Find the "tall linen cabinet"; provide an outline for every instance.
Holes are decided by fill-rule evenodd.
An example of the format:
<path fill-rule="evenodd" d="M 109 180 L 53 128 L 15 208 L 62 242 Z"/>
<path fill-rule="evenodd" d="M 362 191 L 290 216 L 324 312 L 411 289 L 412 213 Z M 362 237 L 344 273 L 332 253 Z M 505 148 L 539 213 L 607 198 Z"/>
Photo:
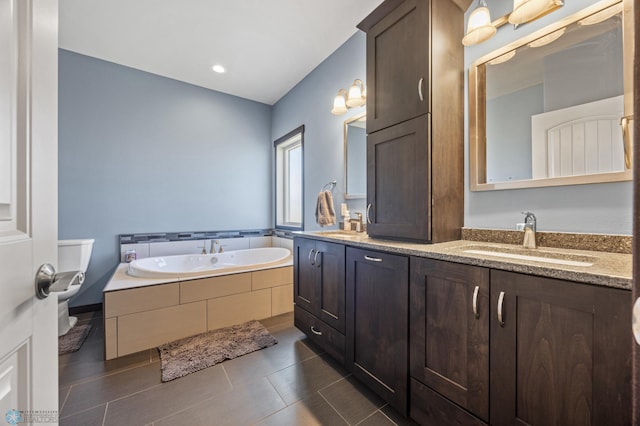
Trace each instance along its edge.
<path fill-rule="evenodd" d="M 464 34 L 464 12 L 461 4 L 467 1 L 439 0 L 386 0 L 357 26 L 367 34 L 367 201 L 368 234 L 377 237 L 428 242 L 441 242 L 459 239 L 463 220 L 463 154 L 464 150 L 463 125 L 464 60 L 461 40 Z"/>

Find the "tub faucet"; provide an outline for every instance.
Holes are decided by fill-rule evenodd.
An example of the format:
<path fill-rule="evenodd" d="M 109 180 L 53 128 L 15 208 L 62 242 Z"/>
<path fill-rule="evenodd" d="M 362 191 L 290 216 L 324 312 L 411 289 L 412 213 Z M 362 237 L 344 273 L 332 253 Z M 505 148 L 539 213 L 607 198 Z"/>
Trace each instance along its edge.
<path fill-rule="evenodd" d="M 531 212 L 526 211 L 521 213 L 525 215 L 524 224 L 524 234 L 523 247 L 536 249 L 536 219 L 535 215 Z"/>
<path fill-rule="evenodd" d="M 211 253 L 216 253 L 216 251 L 215 246 L 218 245 L 219 247 L 217 253 L 223 253 L 224 251 L 222 245 L 219 241 L 220 240 L 212 240 L 211 245 Z"/>

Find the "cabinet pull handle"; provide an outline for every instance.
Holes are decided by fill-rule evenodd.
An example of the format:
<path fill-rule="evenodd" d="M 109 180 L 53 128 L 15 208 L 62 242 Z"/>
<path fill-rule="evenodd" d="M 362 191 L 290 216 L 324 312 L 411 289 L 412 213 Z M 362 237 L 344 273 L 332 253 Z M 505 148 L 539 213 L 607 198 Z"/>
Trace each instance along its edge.
<path fill-rule="evenodd" d="M 371 225 L 372 221 L 370 217 L 370 210 L 373 204 L 369 203 L 366 210 L 366 220 L 369 225 L 370 223 Z"/>
<path fill-rule="evenodd" d="M 321 331 L 317 331 L 314 327 L 315 326 L 311 326 L 310 328 L 312 332 L 316 335 L 321 336 L 322 334 L 322 332 Z"/>
<path fill-rule="evenodd" d="M 321 265 L 321 264 L 317 262 L 317 257 L 320 252 L 318 251 L 317 250 L 314 256 L 312 265 L 317 265 L 315 266 L 320 267 Z"/>
<path fill-rule="evenodd" d="M 505 327 L 505 323 L 503 317 L 503 304 L 505 292 L 500 292 L 498 299 L 497 310 L 497 315 L 500 327 Z"/>
<path fill-rule="evenodd" d="M 421 102 L 425 100 L 424 99 L 422 89 L 424 78 L 420 78 L 418 84 L 418 90 L 419 98 Z"/>
<path fill-rule="evenodd" d="M 479 318 L 480 316 L 479 314 L 477 302 L 478 302 L 479 286 L 475 286 L 475 288 L 473 294 L 473 298 L 472 303 L 473 313 L 476 318 Z"/>
<path fill-rule="evenodd" d="M 315 250 L 313 249 L 311 249 L 309 253 L 308 258 L 309 261 L 312 266 L 315 264 L 313 260 L 311 259 L 312 255 Z"/>
<path fill-rule="evenodd" d="M 366 260 L 374 262 L 381 262 L 384 261 L 380 258 L 372 257 L 365 255 L 364 258 Z"/>

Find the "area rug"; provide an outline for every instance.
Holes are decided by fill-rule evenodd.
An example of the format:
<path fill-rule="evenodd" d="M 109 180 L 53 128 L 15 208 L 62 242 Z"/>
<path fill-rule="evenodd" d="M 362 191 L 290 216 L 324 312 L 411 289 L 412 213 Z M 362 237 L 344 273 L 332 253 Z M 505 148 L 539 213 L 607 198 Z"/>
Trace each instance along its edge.
<path fill-rule="evenodd" d="M 162 382 L 167 382 L 214 365 L 228 359 L 232 359 L 276 344 L 277 340 L 257 321 L 250 321 L 245 323 L 211 331 L 179 340 L 159 346 L 162 374 Z"/>
<path fill-rule="evenodd" d="M 68 332 L 64 335 L 59 337 L 59 355 L 61 355 L 77 351 L 79 350 L 86 339 L 91 329 L 91 324 L 85 324 L 83 325 L 75 326 Z"/>

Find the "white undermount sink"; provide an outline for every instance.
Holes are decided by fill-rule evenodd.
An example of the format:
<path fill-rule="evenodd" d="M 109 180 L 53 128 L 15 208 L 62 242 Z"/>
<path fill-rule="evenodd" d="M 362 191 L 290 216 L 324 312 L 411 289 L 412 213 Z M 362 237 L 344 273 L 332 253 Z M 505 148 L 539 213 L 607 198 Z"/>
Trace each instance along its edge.
<path fill-rule="evenodd" d="M 473 254 L 510 259 L 553 264 L 578 267 L 591 267 L 597 258 L 592 256 L 541 250 L 535 249 L 506 248 L 493 246 L 473 245 L 469 245 L 462 249 L 463 252 Z"/>

